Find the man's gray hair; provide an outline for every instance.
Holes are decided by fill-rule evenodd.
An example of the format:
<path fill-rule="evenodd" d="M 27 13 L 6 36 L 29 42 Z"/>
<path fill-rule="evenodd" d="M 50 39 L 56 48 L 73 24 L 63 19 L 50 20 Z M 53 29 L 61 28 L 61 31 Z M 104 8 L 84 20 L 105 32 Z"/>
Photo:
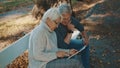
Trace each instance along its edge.
<path fill-rule="evenodd" d="M 59 6 L 58 7 L 60 14 L 68 13 L 72 14 L 72 11 L 70 5 L 66 3 L 64 3 Z"/>
<path fill-rule="evenodd" d="M 58 10 L 57 8 L 51 8 L 47 10 L 44 14 L 42 18 L 42 21 L 46 22 L 46 19 L 49 18 L 53 21 L 60 17 L 61 17 L 61 15 Z"/>

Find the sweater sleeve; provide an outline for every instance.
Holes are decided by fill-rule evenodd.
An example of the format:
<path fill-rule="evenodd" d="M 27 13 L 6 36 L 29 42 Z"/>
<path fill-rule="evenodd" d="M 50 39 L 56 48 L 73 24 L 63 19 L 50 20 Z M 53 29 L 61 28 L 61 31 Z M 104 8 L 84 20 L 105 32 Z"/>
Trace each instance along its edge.
<path fill-rule="evenodd" d="M 57 58 L 56 53 L 57 52 L 47 52 L 45 51 L 47 42 L 46 43 L 46 39 L 47 41 L 45 33 L 42 33 L 38 32 L 40 33 L 35 33 L 35 35 L 34 35 L 32 40 L 33 42 L 33 53 L 34 59 L 38 60 L 39 61 L 50 61 Z"/>
<path fill-rule="evenodd" d="M 64 51 L 69 53 L 70 49 L 64 49 L 58 48 L 59 51 Z"/>

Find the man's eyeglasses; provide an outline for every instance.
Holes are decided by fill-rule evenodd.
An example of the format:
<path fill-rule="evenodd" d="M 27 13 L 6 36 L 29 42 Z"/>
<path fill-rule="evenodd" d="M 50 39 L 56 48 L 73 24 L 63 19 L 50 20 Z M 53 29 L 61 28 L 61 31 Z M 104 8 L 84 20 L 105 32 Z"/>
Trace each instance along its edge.
<path fill-rule="evenodd" d="M 59 22 L 53 21 L 56 25 L 59 25 Z"/>

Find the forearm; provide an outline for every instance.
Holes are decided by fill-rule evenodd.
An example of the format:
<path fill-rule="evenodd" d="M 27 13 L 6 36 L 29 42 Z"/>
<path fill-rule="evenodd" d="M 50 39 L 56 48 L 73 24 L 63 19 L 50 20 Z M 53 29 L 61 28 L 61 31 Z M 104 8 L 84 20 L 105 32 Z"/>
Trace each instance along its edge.
<path fill-rule="evenodd" d="M 85 31 L 84 31 L 82 32 L 81 32 L 84 43 L 84 45 L 89 45 L 89 39 Z"/>
<path fill-rule="evenodd" d="M 56 52 L 47 52 L 49 53 L 45 52 L 39 52 L 39 54 L 34 52 L 33 54 L 34 58 L 35 59 L 39 61 L 50 61 L 57 58 Z"/>
<path fill-rule="evenodd" d="M 71 40 L 72 33 L 67 33 L 66 38 L 65 36 L 64 42 L 68 44 L 70 43 L 70 38 Z"/>
<path fill-rule="evenodd" d="M 88 37 L 86 31 L 83 31 L 81 32 L 82 38 L 87 39 L 88 39 Z"/>

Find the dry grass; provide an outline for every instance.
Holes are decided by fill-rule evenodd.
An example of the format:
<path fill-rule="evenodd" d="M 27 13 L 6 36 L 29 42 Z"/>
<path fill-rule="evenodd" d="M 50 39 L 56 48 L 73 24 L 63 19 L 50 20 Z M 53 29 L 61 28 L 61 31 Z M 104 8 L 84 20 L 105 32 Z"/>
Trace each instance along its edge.
<path fill-rule="evenodd" d="M 3 42 L 1 43 L 0 44 L 1 44 L 0 49 L 0 50 L 4 47 L 9 43 L 12 43 L 14 41 L 18 39 L 24 35 L 25 34 L 29 32 L 31 31 L 29 30 L 32 30 L 37 23 L 35 23 L 30 15 L 26 16 L 25 16 L 21 18 L 14 20 L 0 23 L 0 42 Z M 13 41 L 11 42 L 9 41 Z"/>

